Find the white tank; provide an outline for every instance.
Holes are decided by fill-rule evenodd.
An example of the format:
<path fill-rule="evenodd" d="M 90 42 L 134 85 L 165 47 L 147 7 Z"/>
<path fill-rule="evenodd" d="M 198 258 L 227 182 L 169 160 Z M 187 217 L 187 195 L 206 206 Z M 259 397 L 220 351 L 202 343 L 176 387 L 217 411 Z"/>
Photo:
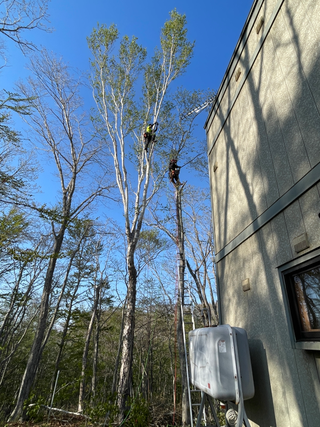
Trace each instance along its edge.
<path fill-rule="evenodd" d="M 214 398 L 224 401 L 228 400 L 237 403 L 239 402 L 239 393 L 238 374 L 242 379 L 242 387 L 243 399 L 251 399 L 254 395 L 254 387 L 250 356 L 247 335 L 245 330 L 241 328 L 233 327 L 229 325 L 221 325 L 214 327 L 197 329 L 189 332 L 190 380 L 198 388 Z M 237 372 L 236 355 L 236 350 L 235 345 L 237 345 L 240 369 L 241 374 Z"/>

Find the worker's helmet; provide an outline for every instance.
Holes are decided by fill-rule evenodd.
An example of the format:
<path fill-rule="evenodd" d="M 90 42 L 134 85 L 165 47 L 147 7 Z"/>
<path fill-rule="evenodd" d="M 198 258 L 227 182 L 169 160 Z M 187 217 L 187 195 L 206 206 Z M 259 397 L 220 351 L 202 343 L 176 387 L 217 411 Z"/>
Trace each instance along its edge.
<path fill-rule="evenodd" d="M 152 125 L 152 123 L 150 123 L 147 125 L 151 127 Z"/>
<path fill-rule="evenodd" d="M 176 160 L 175 158 L 171 160 L 171 163 L 176 163 L 177 162 L 177 158 Z"/>

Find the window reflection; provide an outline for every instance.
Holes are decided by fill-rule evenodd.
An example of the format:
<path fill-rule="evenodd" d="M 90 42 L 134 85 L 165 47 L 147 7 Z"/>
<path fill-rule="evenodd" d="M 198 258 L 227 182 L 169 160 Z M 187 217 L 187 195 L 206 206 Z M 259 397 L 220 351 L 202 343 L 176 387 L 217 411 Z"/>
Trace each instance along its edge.
<path fill-rule="evenodd" d="M 320 267 L 318 266 L 293 275 L 294 284 L 301 324 L 302 330 L 306 332 L 311 331 L 320 331 Z"/>

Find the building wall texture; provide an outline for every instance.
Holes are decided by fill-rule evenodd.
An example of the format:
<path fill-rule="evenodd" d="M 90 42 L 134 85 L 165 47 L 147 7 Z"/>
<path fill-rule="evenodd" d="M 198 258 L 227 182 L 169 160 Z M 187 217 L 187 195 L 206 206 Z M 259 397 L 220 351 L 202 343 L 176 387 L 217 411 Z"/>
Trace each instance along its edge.
<path fill-rule="evenodd" d="M 255 382 L 256 396 L 245 404 L 252 426 L 320 427 L 320 344 L 306 349 L 297 347 L 294 342 L 279 271 L 280 266 L 320 253 L 320 26 L 320 0 L 255 0 L 205 126 L 207 134 L 210 178 L 215 236 L 217 277 L 219 294 L 221 322 L 245 328 L 248 334 Z M 294 247 L 294 239 L 304 233 L 308 235 L 309 247 L 297 254 Z M 250 282 L 250 290 L 243 292 L 242 283 L 247 278 Z"/>

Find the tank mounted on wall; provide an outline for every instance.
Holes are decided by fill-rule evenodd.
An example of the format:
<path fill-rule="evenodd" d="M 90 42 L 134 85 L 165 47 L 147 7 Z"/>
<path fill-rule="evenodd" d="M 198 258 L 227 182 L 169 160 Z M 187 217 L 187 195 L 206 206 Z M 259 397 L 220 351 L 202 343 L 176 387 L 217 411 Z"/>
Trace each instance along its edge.
<path fill-rule="evenodd" d="M 231 401 L 238 404 L 240 400 L 240 394 L 242 389 L 243 400 L 249 399 L 254 396 L 254 387 L 250 356 L 247 335 L 245 330 L 241 328 L 233 327 L 229 325 L 221 325 L 216 327 L 204 328 L 189 331 L 190 376 L 191 382 L 198 388 L 213 398 L 224 401 Z M 238 378 L 242 379 L 241 384 L 239 384 Z"/>

